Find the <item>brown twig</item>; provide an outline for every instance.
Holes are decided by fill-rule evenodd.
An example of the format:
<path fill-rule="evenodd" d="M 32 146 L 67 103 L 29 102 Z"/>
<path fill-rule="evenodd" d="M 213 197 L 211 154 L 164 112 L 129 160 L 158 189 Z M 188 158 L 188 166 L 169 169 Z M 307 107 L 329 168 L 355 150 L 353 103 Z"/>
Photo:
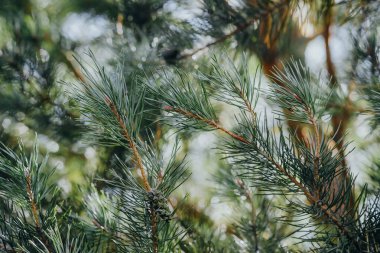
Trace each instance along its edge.
<path fill-rule="evenodd" d="M 71 51 L 66 51 L 68 52 L 62 52 L 63 55 L 67 65 L 72 72 L 74 73 L 75 77 L 79 79 L 80 81 L 85 82 L 86 79 L 85 78 L 83 74 L 77 66 L 75 66 L 74 59 L 74 58 Z"/>
<path fill-rule="evenodd" d="M 213 120 L 209 120 L 191 112 L 183 110 L 184 109 L 174 108 L 170 106 L 166 106 L 165 105 L 164 110 L 171 112 L 175 112 L 187 117 L 190 118 L 201 121 L 212 127 L 222 131 L 234 138 L 240 141 L 246 143 L 250 143 L 242 137 L 224 128 L 218 124 Z"/>
<path fill-rule="evenodd" d="M 31 203 L 32 216 L 34 220 L 37 230 L 41 230 L 40 224 L 38 216 L 38 212 L 36 204 L 34 200 L 34 196 L 32 190 L 31 181 L 31 177 L 29 173 L 27 171 L 26 176 L 26 184 L 27 192 L 29 199 L 30 205 Z"/>
<path fill-rule="evenodd" d="M 130 136 L 126 126 L 116 107 L 112 101 L 107 97 L 105 99 L 106 104 L 108 105 L 112 112 L 115 116 L 118 122 L 120 127 L 121 127 L 123 136 L 125 137 L 128 142 L 129 145 L 132 150 L 135 162 L 140 171 L 144 186 L 147 192 L 151 191 L 151 187 L 147 178 L 147 175 L 145 170 L 143 166 L 141 157 L 138 151 L 135 143 Z"/>
<path fill-rule="evenodd" d="M 158 241 L 157 224 L 157 219 L 156 212 L 153 207 L 152 209 L 151 207 L 151 217 L 152 235 L 153 247 L 153 251 L 154 253 L 158 253 Z"/>
<path fill-rule="evenodd" d="M 145 170 L 143 166 L 141 157 L 138 151 L 135 143 L 132 139 L 123 120 L 118 112 L 117 108 L 116 107 L 108 97 L 106 97 L 105 101 L 115 116 L 119 124 L 122 129 L 123 135 L 127 140 L 131 149 L 132 149 L 134 157 L 135 162 L 139 169 L 141 174 L 144 186 L 147 192 L 151 192 L 152 189 L 147 178 L 147 175 Z M 157 219 L 156 212 L 153 207 L 152 209 L 151 207 L 150 217 L 151 215 L 152 238 L 153 248 L 153 252 L 156 253 L 158 252 L 158 242 Z"/>
<path fill-rule="evenodd" d="M 31 209 L 33 220 L 34 221 L 37 232 L 39 235 L 41 239 L 41 240 L 47 248 L 49 253 L 50 252 L 51 252 L 50 246 L 48 241 L 43 233 L 39 219 L 38 214 L 38 210 L 37 206 L 35 202 L 34 195 L 32 190 L 32 186 L 31 177 L 28 170 L 25 172 L 26 182 L 26 189 L 29 200 L 30 206 L 31 204 Z"/>
<path fill-rule="evenodd" d="M 251 115 L 253 120 L 257 119 L 256 118 L 256 114 L 251 103 L 240 88 L 235 86 L 239 91 L 239 95 L 243 100 L 247 108 L 247 109 Z"/>

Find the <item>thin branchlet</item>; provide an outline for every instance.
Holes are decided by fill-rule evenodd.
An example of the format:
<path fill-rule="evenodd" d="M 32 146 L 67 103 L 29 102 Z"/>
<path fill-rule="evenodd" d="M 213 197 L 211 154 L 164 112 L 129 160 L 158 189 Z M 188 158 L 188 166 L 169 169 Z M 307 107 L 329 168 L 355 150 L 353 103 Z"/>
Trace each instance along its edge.
<path fill-rule="evenodd" d="M 135 143 L 129 134 L 129 133 L 123 120 L 118 112 L 116 107 L 108 97 L 106 97 L 105 102 L 109 107 L 112 112 L 116 118 L 122 130 L 122 133 L 128 142 L 129 145 L 132 150 L 135 162 L 140 171 L 145 189 L 149 192 L 150 190 L 151 192 L 151 187 L 147 178 L 147 174 L 143 166 L 141 157 L 138 151 Z"/>
<path fill-rule="evenodd" d="M 212 74 L 204 74 L 200 72 L 198 75 L 200 79 L 204 81 L 217 91 L 217 92 L 212 95 L 215 99 L 230 105 L 232 105 L 247 111 L 251 114 L 253 120 L 256 118 L 256 114 L 254 110 L 254 107 L 257 102 L 258 96 L 257 90 L 260 88 L 261 83 L 259 74 L 260 68 L 257 68 L 253 76 L 252 77 L 248 71 L 249 67 L 246 55 L 241 58 L 241 63 L 239 66 L 235 66 L 234 62 L 227 56 L 222 58 L 227 58 L 227 65 L 221 69 L 218 58 L 213 57 L 212 70 Z M 255 82 L 258 81 L 258 84 Z"/>
<path fill-rule="evenodd" d="M 36 200 L 34 194 L 32 185 L 32 181 L 31 168 L 27 167 L 24 172 L 25 182 L 26 194 L 27 194 L 33 221 L 38 235 L 40 238 L 41 242 L 45 245 L 46 249 L 49 253 L 53 251 L 49 241 L 44 233 L 43 229 L 40 222 L 39 214 L 40 212 L 37 206 Z M 36 152 L 36 148 L 34 151 Z"/>
<path fill-rule="evenodd" d="M 158 242 L 157 219 L 156 212 L 152 207 L 151 209 L 151 218 L 152 234 L 153 248 L 153 252 L 156 253 L 158 252 L 159 240 Z"/>
<path fill-rule="evenodd" d="M 28 170 L 25 172 L 26 184 L 26 189 L 29 200 L 31 207 L 32 215 L 36 228 L 38 234 L 41 238 L 42 242 L 44 243 L 47 248 L 48 252 L 52 252 L 49 250 L 50 246 L 49 243 L 47 239 L 42 230 L 39 219 L 38 215 L 38 211 L 39 212 L 35 201 L 34 196 L 32 189 L 32 186 L 31 177 Z"/>
<path fill-rule="evenodd" d="M 151 192 L 152 190 L 147 177 L 147 174 L 142 163 L 142 158 L 138 151 L 135 143 L 129 134 L 129 133 L 123 120 L 117 110 L 117 109 L 110 99 L 107 97 L 105 101 L 116 118 L 122 130 L 123 136 L 126 138 L 133 153 L 134 159 L 135 162 L 140 171 L 144 186 L 147 192 Z M 158 238 L 157 221 L 156 212 L 152 207 L 150 211 L 151 223 L 152 234 L 153 252 L 158 253 Z"/>
<path fill-rule="evenodd" d="M 220 130 L 225 133 L 229 135 L 235 139 L 245 143 L 249 143 L 247 140 L 240 136 L 226 129 L 218 124 L 213 120 L 209 120 L 191 112 L 178 108 L 174 108 L 170 106 L 165 106 L 164 109 L 169 112 L 175 112 L 180 114 L 191 119 L 199 120 L 200 121 L 216 129 Z"/>
<path fill-rule="evenodd" d="M 243 100 L 249 113 L 251 114 L 253 120 L 257 119 L 256 118 L 256 112 L 255 112 L 253 107 L 251 103 L 241 89 L 239 89 L 239 94 L 240 96 Z"/>
<path fill-rule="evenodd" d="M 33 193 L 32 188 L 31 177 L 29 173 L 30 172 L 25 172 L 26 184 L 26 189 L 31 207 L 32 215 L 37 230 L 40 231 L 41 229 L 41 228 L 38 215 L 38 210 L 35 202 Z"/>

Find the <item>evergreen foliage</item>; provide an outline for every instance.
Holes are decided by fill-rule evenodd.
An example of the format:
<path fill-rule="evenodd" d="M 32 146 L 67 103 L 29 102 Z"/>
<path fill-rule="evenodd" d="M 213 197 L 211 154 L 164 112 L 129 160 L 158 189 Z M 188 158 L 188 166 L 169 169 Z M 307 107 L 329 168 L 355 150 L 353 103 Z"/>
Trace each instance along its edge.
<path fill-rule="evenodd" d="M 115 1 L 5 0 L 0 9 L 0 29 L 5 35 L 0 41 L 0 228 L 0 252 L 50 253 L 167 252 L 203 253 L 227 252 L 380 252 L 380 162 L 377 156 L 380 115 L 380 58 L 378 1 L 346 1 L 244 0 L 240 1 L 202 0 L 194 4 L 173 0 Z M 331 31 L 344 26 L 351 31 L 349 64 L 341 66 L 333 59 Z M 319 72 L 309 68 L 303 56 L 306 45 L 317 37 L 323 40 L 326 66 Z M 88 25 L 104 26 L 101 34 L 90 39 L 66 33 L 70 18 L 83 21 Z M 215 141 L 200 141 L 195 149 L 210 147 L 211 163 L 200 163 L 192 155 L 191 138 L 214 133 Z M 186 192 L 202 185 L 191 177 L 200 172 L 210 173 L 209 188 L 214 188 L 199 200 Z M 367 154 L 368 180 L 357 180 L 355 168 L 361 160 L 355 161 L 355 147 Z M 355 126 L 370 125 L 372 130 L 364 137 L 357 133 Z M 58 149 L 44 147 L 42 139 L 57 144 Z M 311 22 L 316 34 L 310 36 L 304 31 Z M 210 211 L 215 201 L 224 206 L 215 212 Z M 24 129 L 35 138 L 15 133 Z M 219 212 L 228 216 L 226 220 L 214 216 Z M 208 167 L 218 167 L 211 172 Z"/>

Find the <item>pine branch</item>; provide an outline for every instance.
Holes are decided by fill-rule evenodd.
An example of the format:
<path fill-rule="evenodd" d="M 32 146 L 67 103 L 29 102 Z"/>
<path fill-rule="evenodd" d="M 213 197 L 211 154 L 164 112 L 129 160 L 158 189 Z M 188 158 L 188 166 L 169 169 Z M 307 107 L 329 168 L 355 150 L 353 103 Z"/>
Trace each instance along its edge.
<path fill-rule="evenodd" d="M 261 79 L 260 67 L 257 68 L 253 76 L 249 72 L 249 67 L 247 55 L 243 55 L 239 65 L 235 66 L 234 62 L 226 55 L 224 55 L 218 59 L 215 55 L 212 58 L 212 72 L 209 74 L 198 73 L 199 79 L 209 86 L 215 90 L 212 96 L 217 100 L 225 103 L 226 104 L 235 106 L 247 111 L 251 114 L 252 118 L 256 118 L 256 114 L 254 108 L 257 103 L 258 97 L 259 95 L 257 91 L 260 89 L 261 82 L 260 77 Z M 220 65 L 222 61 L 221 59 L 227 59 L 227 64 L 222 66 Z"/>
<path fill-rule="evenodd" d="M 41 228 L 39 223 L 38 212 L 35 201 L 34 200 L 31 184 L 31 178 L 28 171 L 25 172 L 26 180 L 26 184 L 27 188 L 26 189 L 29 199 L 31 206 L 32 214 L 36 227 L 39 232 L 41 231 Z"/>
<path fill-rule="evenodd" d="M 283 108 L 283 113 L 286 109 L 288 111 L 285 116 L 285 118 L 306 123 L 311 124 L 315 138 L 303 139 L 308 141 L 305 144 L 311 149 L 314 149 L 314 164 L 313 173 L 315 182 L 319 181 L 320 152 L 321 140 L 319 127 L 317 121 L 321 116 L 320 112 L 323 108 L 322 90 L 321 83 L 313 84 L 315 85 L 312 89 L 310 82 L 313 81 L 308 70 L 303 67 L 300 63 L 292 62 L 289 64 L 283 66 L 283 73 L 277 67 L 273 73 L 273 79 L 277 82 L 271 84 L 271 89 L 269 98 L 278 105 Z M 316 184 L 317 199 L 319 199 L 319 190 Z"/>
<path fill-rule="evenodd" d="M 100 235 L 106 235 L 110 241 L 122 246 L 129 252 L 150 252 L 173 251 L 176 246 L 175 241 L 181 239 L 182 230 L 172 218 L 174 214 L 168 207 L 168 196 L 186 180 L 184 167 L 180 164 L 174 163 L 177 147 L 173 151 L 168 164 L 163 164 L 162 158 L 157 156 L 157 150 L 152 149 L 154 141 L 148 138 L 147 143 L 138 138 L 144 109 L 145 95 L 145 88 L 134 78 L 130 81 L 123 73 L 120 66 L 116 72 L 110 73 L 96 63 L 94 56 L 90 53 L 95 63 L 95 67 L 92 72 L 88 67 L 81 64 L 86 79 L 73 95 L 77 98 L 82 112 L 85 116 L 87 125 L 91 129 L 90 134 L 96 137 L 98 144 L 115 145 L 121 145 L 130 151 L 130 159 L 141 177 L 141 181 L 132 172 L 126 162 L 119 159 L 115 169 L 113 167 L 111 180 L 102 180 L 111 190 L 117 198 L 102 201 L 96 192 L 93 198 L 97 201 L 97 206 L 93 207 L 88 203 L 89 209 L 94 208 L 101 211 L 89 211 L 92 223 L 85 224 L 97 232 L 95 236 L 101 240 Z M 105 243 L 106 247 L 111 244 Z"/>
<path fill-rule="evenodd" d="M 210 126 L 227 134 L 233 138 L 243 143 L 248 144 L 250 143 L 247 139 L 232 132 L 215 123 L 213 120 L 205 119 L 199 116 L 190 112 L 185 111 L 181 109 L 176 109 L 169 107 L 165 107 L 164 109 L 168 111 L 176 112 L 187 117 L 204 122 L 205 123 Z M 312 195 L 301 185 L 302 184 L 295 179 L 297 178 L 292 177 L 286 170 L 271 157 L 269 157 L 265 152 L 259 153 L 264 156 L 267 160 L 273 163 L 279 172 L 280 172 L 286 176 L 296 185 L 303 191 L 306 197 L 314 203 L 318 202 L 317 201 L 313 199 Z"/>
<path fill-rule="evenodd" d="M 301 62 L 292 60 L 289 63 L 283 64 L 282 70 L 276 67 L 272 73 L 272 81 L 270 84 L 270 88 L 268 98 L 282 109 L 282 111 L 276 111 L 276 113 L 291 121 L 310 124 L 316 123 L 316 120 L 321 118 L 325 112 L 325 108 L 329 98 L 331 97 L 331 91 L 327 88 L 323 79 L 321 78 L 316 79 L 311 74 L 309 69 L 303 66 Z"/>
<path fill-rule="evenodd" d="M 52 225 L 56 225 L 56 209 L 59 192 L 58 187 L 50 182 L 51 177 L 54 173 L 54 169 L 44 170 L 47 162 L 47 156 L 40 162 L 36 140 L 33 149 L 28 157 L 21 142 L 19 145 L 20 154 L 17 154 L 12 150 L 3 145 L 0 149 L 0 198 L 4 201 L 2 207 L 8 206 L 4 212 L 4 216 L 0 216 L 0 221 L 4 223 L 4 229 L 7 231 L 3 237 L 12 248 L 16 245 L 22 247 L 28 247 L 37 242 L 43 245 L 46 253 L 53 252 L 53 248 L 51 243 L 46 235 L 45 229 Z M 42 203 L 48 203 L 43 206 Z M 29 219 L 26 213 L 29 213 Z M 66 217 L 62 214 L 62 218 Z"/>
<path fill-rule="evenodd" d="M 124 137 L 125 137 L 128 142 L 131 149 L 132 149 L 135 161 L 140 171 L 143 180 L 144 186 L 147 191 L 151 191 L 151 187 L 148 181 L 145 169 L 144 168 L 142 162 L 141 157 L 136 147 L 135 143 L 130 136 L 127 129 L 125 124 L 117 110 L 117 109 L 110 99 L 107 96 L 105 100 L 106 103 L 109 107 L 116 118 L 123 132 Z"/>
<path fill-rule="evenodd" d="M 342 224 L 341 224 L 339 220 L 331 211 L 327 204 L 321 203 L 321 200 L 316 196 L 315 196 L 300 183 L 296 178 L 291 175 L 278 163 L 272 157 L 268 155 L 264 152 L 259 153 L 267 160 L 271 162 L 279 172 L 285 176 L 301 190 L 307 199 L 313 205 L 318 204 L 320 208 L 326 216 L 328 218 L 332 220 L 334 224 L 338 227 L 341 232 L 351 240 L 353 240 L 350 235 L 350 231 Z M 176 112 L 188 117 L 204 122 L 210 126 L 223 132 L 229 135 L 233 138 L 243 143 L 247 144 L 251 143 L 247 139 L 223 128 L 215 123 L 215 122 L 201 117 L 192 113 L 184 111 L 180 109 L 176 109 L 165 107 L 165 110 L 172 111 Z"/>
<path fill-rule="evenodd" d="M 342 192 L 337 195 L 330 192 L 329 183 L 342 173 L 348 173 L 344 170 L 337 173 L 336 169 L 341 162 L 340 158 L 332 155 L 332 151 L 319 132 L 319 121 L 323 114 L 325 106 L 330 96 L 321 87 L 325 87 L 321 79 L 317 80 L 312 78 L 309 71 L 298 63 L 293 63 L 284 67 L 284 73 L 278 71 L 274 78 L 282 84 L 271 84 L 271 91 L 269 98 L 282 108 L 286 108 L 291 112 L 287 117 L 295 121 L 305 122 L 311 126 L 315 137 L 308 140 L 309 145 L 301 146 L 298 156 L 286 143 L 281 129 L 280 143 L 276 144 L 276 138 L 270 134 L 268 128 L 263 130 L 267 134 L 266 138 L 262 133 L 255 117 L 248 119 L 243 112 L 241 121 L 237 120 L 241 126 L 240 130 L 243 135 L 239 135 L 220 126 L 215 119 L 211 119 L 203 115 L 213 115 L 205 111 L 214 111 L 207 98 L 207 94 L 204 95 L 206 106 L 202 105 L 190 106 L 190 96 L 197 97 L 193 93 L 175 88 L 173 81 L 166 81 L 169 86 L 162 88 L 151 88 L 167 105 L 163 109 L 171 114 L 183 117 L 182 122 L 201 122 L 205 129 L 209 128 L 222 131 L 234 139 L 229 145 L 230 150 L 226 153 L 228 157 L 247 156 L 247 158 L 237 158 L 237 163 L 245 164 L 259 170 L 255 172 L 249 169 L 247 173 L 255 173 L 260 178 L 252 177 L 256 184 L 263 185 L 260 180 L 270 183 L 273 188 L 267 185 L 262 186 L 267 189 L 285 191 L 279 188 L 279 180 L 287 179 L 282 183 L 291 192 L 301 191 L 310 204 L 309 210 L 299 206 L 298 212 L 305 212 L 309 215 L 316 215 L 315 210 L 323 217 L 323 221 L 332 224 L 340 234 L 351 241 L 356 248 L 360 247 L 352 235 L 353 231 L 345 220 L 347 213 L 338 213 L 335 209 L 344 207 L 346 196 L 351 196 L 347 188 L 338 190 Z M 237 95 L 245 107 L 244 97 L 240 96 L 232 81 L 227 81 L 231 86 L 222 85 L 219 87 L 232 87 L 231 92 L 237 91 Z M 216 79 L 200 77 L 204 80 L 219 80 L 224 76 L 229 80 L 230 76 L 224 72 Z M 272 176 L 267 175 L 268 179 L 264 179 L 264 172 L 258 168 L 265 169 Z M 308 173 L 309 167 L 309 161 L 311 161 L 311 178 Z M 349 181 L 346 187 L 352 187 L 353 182 Z M 271 167 L 278 173 L 269 172 Z M 228 101 L 225 97 L 219 97 L 223 100 Z M 229 92 L 228 88 L 222 92 Z M 343 219 L 338 215 L 344 215 Z"/>
<path fill-rule="evenodd" d="M 122 140 L 126 140 L 129 148 L 132 152 L 133 161 L 140 172 L 142 178 L 143 192 L 139 187 L 134 180 L 134 177 L 129 173 L 122 176 L 129 180 L 125 181 L 117 174 L 114 175 L 122 182 L 117 182 L 111 181 L 113 186 L 129 192 L 134 192 L 131 197 L 126 198 L 121 194 L 122 203 L 120 212 L 124 212 L 125 205 L 130 205 L 134 213 L 129 217 L 123 218 L 126 231 L 128 236 L 137 236 L 133 230 L 138 229 L 149 229 L 149 237 L 151 248 L 155 253 L 165 245 L 165 238 L 159 238 L 163 228 L 161 218 L 170 215 L 165 213 L 161 205 L 166 205 L 166 200 L 160 197 L 162 194 L 159 189 L 172 190 L 179 186 L 174 182 L 183 173 L 178 169 L 178 175 L 169 175 L 173 178 L 167 178 L 168 174 L 159 176 L 154 169 L 158 163 L 152 156 L 154 152 L 152 151 L 140 140 L 138 144 L 130 132 L 134 130 L 134 135 L 137 135 L 138 127 L 141 121 L 140 116 L 142 109 L 144 95 L 143 91 L 136 90 L 138 85 L 134 83 L 130 89 L 126 90 L 125 86 L 125 80 L 123 76 L 119 76 L 115 79 L 110 78 L 101 67 L 96 65 L 96 69 L 97 73 L 100 78 L 99 80 L 92 76 L 89 71 L 84 68 L 84 73 L 88 76 L 89 83 L 82 83 L 86 93 L 80 94 L 78 98 L 82 104 L 82 111 L 88 113 L 87 115 L 93 119 L 93 127 L 99 128 L 107 134 L 102 134 L 101 138 L 106 138 L 115 143 L 124 145 Z M 149 224 L 144 228 L 139 225 L 135 224 L 137 220 L 146 221 L 146 216 L 149 216 Z M 142 238 L 130 243 L 130 247 L 134 249 L 141 243 Z M 146 207 L 141 210 L 141 200 L 145 203 Z M 140 218 L 132 218 L 140 212 Z M 167 185 L 167 179 L 172 182 L 170 186 Z M 154 189 L 151 183 L 155 184 Z M 156 180 L 160 181 L 157 185 Z"/>
<path fill-rule="evenodd" d="M 116 108 L 112 102 L 107 96 L 106 99 L 106 103 L 110 108 L 113 113 L 117 119 L 118 122 L 123 131 L 123 134 L 127 140 L 130 146 L 133 151 L 134 159 L 137 164 L 140 170 L 140 172 L 142 176 L 144 186 L 147 192 L 150 192 L 152 189 L 148 181 L 146 172 L 143 166 L 141 157 L 138 151 L 134 142 L 131 138 L 125 125 Z M 151 209 L 151 219 L 153 248 L 153 252 L 156 253 L 158 252 L 158 238 L 157 223 L 157 219 L 155 210 Z"/>

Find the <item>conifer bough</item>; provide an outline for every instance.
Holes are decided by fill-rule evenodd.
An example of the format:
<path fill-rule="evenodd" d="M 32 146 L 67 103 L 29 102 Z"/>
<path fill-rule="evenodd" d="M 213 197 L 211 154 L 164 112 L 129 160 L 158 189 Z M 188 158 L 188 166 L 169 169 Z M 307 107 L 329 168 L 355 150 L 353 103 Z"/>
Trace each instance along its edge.
<path fill-rule="evenodd" d="M 350 180 L 336 188 L 335 179 L 349 172 L 347 167 L 342 167 L 342 158 L 332 137 L 325 134 L 322 118 L 331 93 L 331 86 L 322 79 L 314 78 L 300 62 L 292 61 L 285 63 L 282 71 L 277 70 L 267 91 L 260 88 L 260 70 L 251 75 L 244 59 L 239 66 L 228 60 L 228 69 L 214 56 L 210 73 L 200 72 L 185 74 L 178 70 L 164 70 L 158 79 L 137 77 L 126 87 L 126 77 L 118 68 L 113 72 L 108 72 L 96 63 L 92 53 L 93 67 L 80 63 L 85 79 L 71 91 L 81 110 L 89 139 L 96 145 L 123 147 L 128 155 L 125 159 L 119 158 L 109 179 L 96 179 L 106 184 L 104 189 L 90 188 L 85 193 L 89 198 L 84 202 L 88 214 L 84 215 L 70 210 L 70 205 L 64 204 L 60 192 L 54 182 L 54 169 L 47 166 L 47 157 L 41 163 L 36 144 L 29 158 L 22 144 L 18 153 L 4 146 L 1 148 L 0 165 L 1 184 L 0 189 L 1 205 L 3 212 L 0 217 L 2 252 L 195 252 L 206 247 L 200 243 L 205 232 L 186 224 L 187 217 L 177 211 L 183 205 L 177 199 L 175 205 L 169 199 L 173 193 L 188 177 L 184 164 L 176 160 L 178 148 L 177 142 L 168 161 L 163 161 L 154 146 L 152 136 L 145 142 L 140 136 L 145 102 L 162 104 L 167 113 L 162 120 L 179 129 L 218 130 L 227 135 L 218 146 L 226 164 L 225 172 L 221 172 L 222 194 L 237 191 L 250 204 L 248 209 L 242 202 L 241 219 L 229 232 L 235 239 L 231 243 L 244 252 L 251 248 L 257 251 L 285 251 L 286 247 L 281 242 L 289 236 L 283 232 L 272 240 L 279 242 L 275 246 L 263 236 L 270 218 L 268 207 L 277 208 L 268 198 L 278 195 L 286 197 L 286 207 L 281 208 L 285 214 L 281 223 L 294 226 L 293 232 L 312 234 L 303 242 L 309 242 L 316 251 L 365 252 L 377 252 L 379 248 L 379 194 L 367 198 L 366 187 L 354 197 L 354 180 Z M 219 122 L 215 108 L 215 101 L 235 106 L 238 112 L 235 116 L 236 127 L 230 131 Z M 270 126 L 265 112 L 255 112 L 258 98 L 263 96 L 283 110 L 276 111 L 278 118 L 274 120 L 275 132 Z M 285 130 L 283 126 L 284 119 L 302 122 L 308 126 L 307 140 L 298 140 L 295 132 Z M 272 233 L 280 233 L 281 229 L 274 227 Z M 212 233 L 210 240 L 218 241 Z M 240 245 L 239 240 L 246 244 Z"/>

